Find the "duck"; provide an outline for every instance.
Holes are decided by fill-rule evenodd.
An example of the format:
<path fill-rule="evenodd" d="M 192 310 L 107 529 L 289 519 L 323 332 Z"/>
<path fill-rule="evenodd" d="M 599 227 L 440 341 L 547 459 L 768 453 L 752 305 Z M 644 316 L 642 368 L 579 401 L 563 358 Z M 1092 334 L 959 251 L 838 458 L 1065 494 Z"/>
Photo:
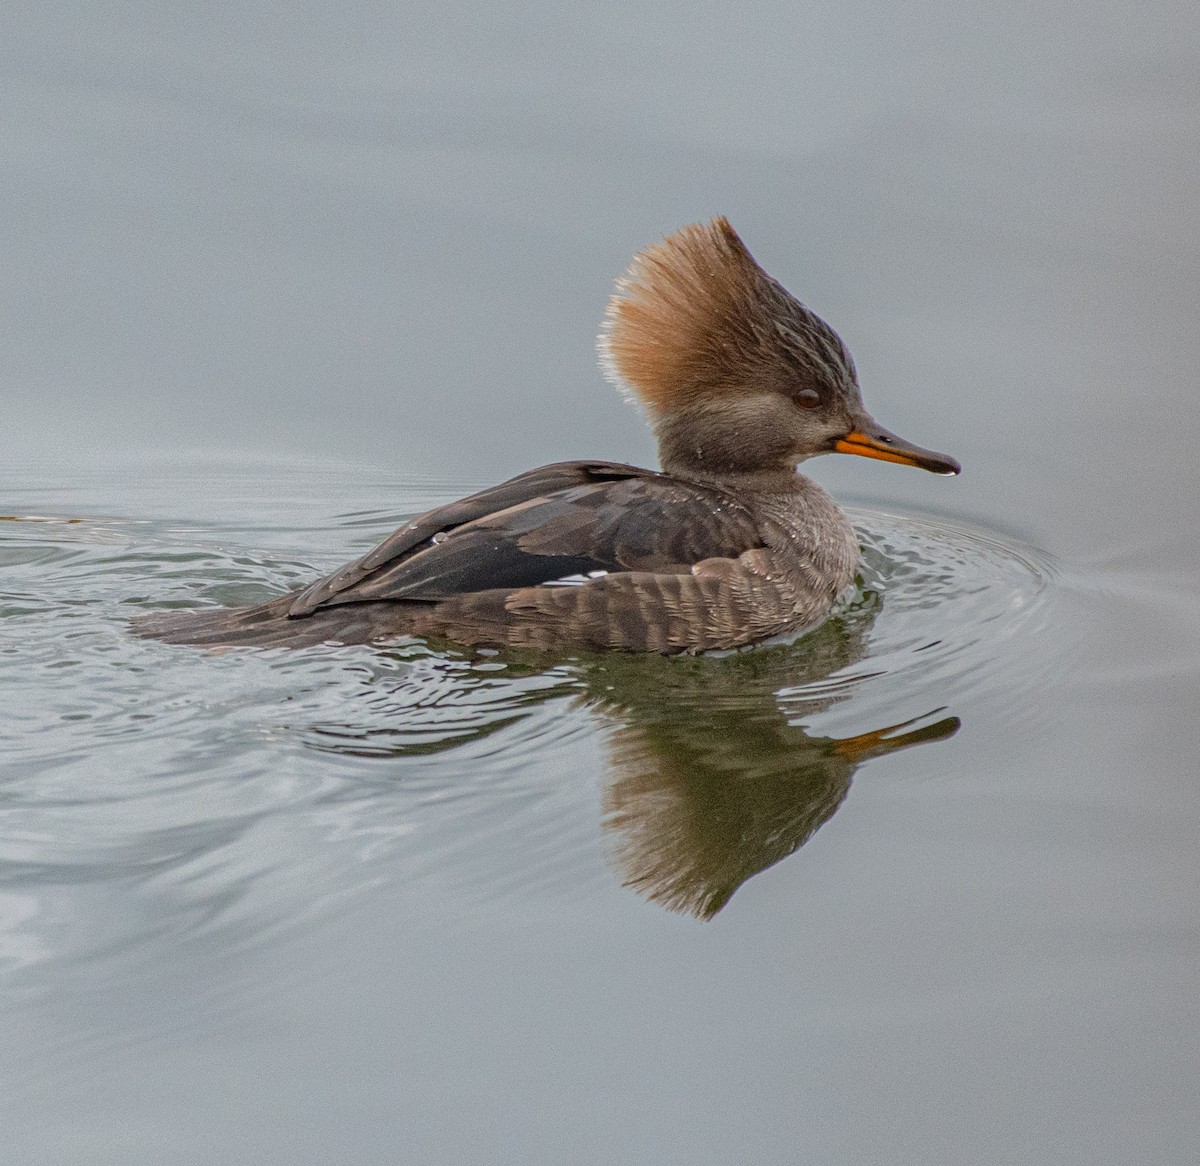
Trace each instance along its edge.
<path fill-rule="evenodd" d="M 668 655 L 727 651 L 814 628 L 828 617 L 857 574 L 861 547 L 847 517 L 825 489 L 797 469 L 806 459 L 837 451 L 949 475 L 961 472 L 954 458 L 914 445 L 879 425 L 865 408 L 853 359 L 838 333 L 761 268 L 726 217 L 684 226 L 636 254 L 609 300 L 598 343 L 601 366 L 617 387 L 642 405 L 657 442 L 659 471 L 604 460 L 549 464 L 412 518 L 367 554 L 296 591 L 252 607 L 159 612 L 135 620 L 136 634 L 171 643 L 216 648 L 376 643 L 417 636 L 472 648 L 649 652 Z"/>

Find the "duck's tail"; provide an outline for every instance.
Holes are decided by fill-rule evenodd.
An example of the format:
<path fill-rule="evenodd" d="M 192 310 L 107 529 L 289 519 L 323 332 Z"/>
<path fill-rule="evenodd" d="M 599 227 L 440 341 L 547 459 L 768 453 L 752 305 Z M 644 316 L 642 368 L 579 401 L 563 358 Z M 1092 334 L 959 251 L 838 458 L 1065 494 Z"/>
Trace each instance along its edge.
<path fill-rule="evenodd" d="M 351 644 L 369 642 L 388 632 L 403 634 L 392 613 L 391 628 L 380 627 L 382 612 L 374 609 L 396 606 L 388 604 L 349 604 L 320 610 L 300 618 L 289 618 L 288 611 L 296 596 L 289 594 L 253 607 L 163 611 L 137 617 L 130 622 L 134 635 L 167 643 L 200 647 L 303 647 L 326 643 Z"/>

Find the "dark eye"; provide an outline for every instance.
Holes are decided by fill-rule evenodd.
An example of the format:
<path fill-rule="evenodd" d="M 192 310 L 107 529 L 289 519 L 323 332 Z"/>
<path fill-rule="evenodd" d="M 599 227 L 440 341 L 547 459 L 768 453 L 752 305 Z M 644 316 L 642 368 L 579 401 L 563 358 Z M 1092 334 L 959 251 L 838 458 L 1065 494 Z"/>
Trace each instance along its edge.
<path fill-rule="evenodd" d="M 821 399 L 819 393 L 812 389 L 804 389 L 795 394 L 793 399 L 799 407 L 807 409 L 813 409 L 818 407 L 821 403 Z"/>

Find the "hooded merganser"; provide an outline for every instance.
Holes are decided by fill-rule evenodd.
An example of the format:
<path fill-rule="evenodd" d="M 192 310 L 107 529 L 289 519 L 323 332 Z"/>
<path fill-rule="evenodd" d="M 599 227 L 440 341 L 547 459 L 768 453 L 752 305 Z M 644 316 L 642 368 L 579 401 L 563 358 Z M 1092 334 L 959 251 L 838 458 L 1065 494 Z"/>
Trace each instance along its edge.
<path fill-rule="evenodd" d="M 912 445 L 879 426 L 864 409 L 851 356 L 836 333 L 760 267 L 725 217 L 687 226 L 638 254 L 610 300 L 599 349 L 609 377 L 643 403 L 657 438 L 662 472 L 600 461 L 560 463 L 532 470 L 499 485 L 416 517 L 363 557 L 297 592 L 252 608 L 156 614 L 136 621 L 138 634 L 198 646 L 301 646 L 325 642 L 362 643 L 409 635 L 435 635 L 467 645 L 635 650 L 669 654 L 731 649 L 819 624 L 852 580 L 859 561 L 859 544 L 847 519 L 826 491 L 795 469 L 806 458 L 835 450 L 956 475 L 961 467 L 951 458 Z"/>

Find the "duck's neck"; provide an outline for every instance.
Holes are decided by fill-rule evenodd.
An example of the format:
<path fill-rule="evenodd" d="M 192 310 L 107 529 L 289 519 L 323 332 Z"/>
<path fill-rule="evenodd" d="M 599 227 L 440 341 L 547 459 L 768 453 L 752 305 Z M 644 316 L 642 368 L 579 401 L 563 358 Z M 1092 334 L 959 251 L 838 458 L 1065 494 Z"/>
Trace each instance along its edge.
<path fill-rule="evenodd" d="M 698 480 L 718 482 L 730 488 L 773 492 L 794 491 L 800 481 L 785 416 L 775 416 L 773 407 L 764 408 L 761 399 L 752 403 L 735 400 L 706 403 L 660 415 L 654 422 L 654 433 L 659 442 L 659 462 L 667 473 Z M 780 409 L 789 408 L 780 396 Z"/>
<path fill-rule="evenodd" d="M 716 488 L 733 496 L 797 494 L 816 487 L 816 483 L 799 473 L 791 466 L 775 469 L 740 472 L 714 472 L 691 465 L 681 465 L 662 461 L 663 471 L 677 478 Z"/>

